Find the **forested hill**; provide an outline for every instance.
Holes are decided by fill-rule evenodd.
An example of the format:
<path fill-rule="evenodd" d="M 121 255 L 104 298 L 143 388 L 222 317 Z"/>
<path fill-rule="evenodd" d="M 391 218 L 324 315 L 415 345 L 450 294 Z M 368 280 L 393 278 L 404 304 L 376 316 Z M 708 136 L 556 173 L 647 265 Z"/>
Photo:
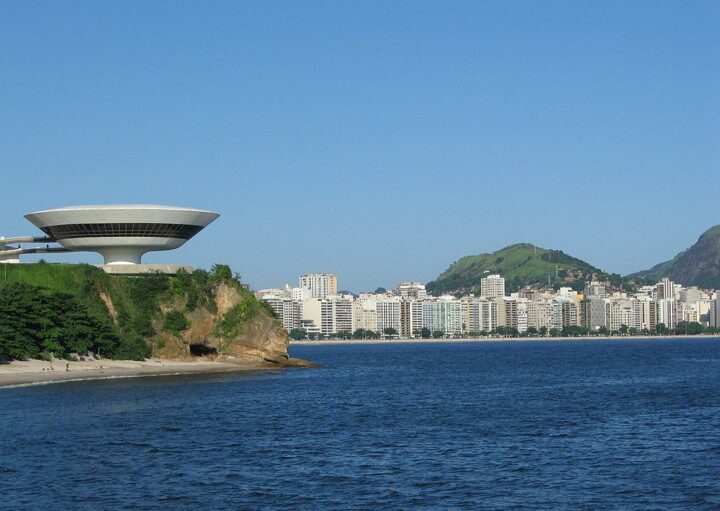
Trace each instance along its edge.
<path fill-rule="evenodd" d="M 617 285 L 621 285 L 623 279 L 618 275 L 608 275 L 588 263 L 557 250 L 544 249 L 527 243 L 511 245 L 495 252 L 468 256 L 462 258 L 453 264 L 435 280 L 427 284 L 427 288 L 430 293 L 437 295 L 444 293 L 465 294 L 480 292 L 480 279 L 489 274 L 499 274 L 506 279 L 506 292 L 513 292 L 528 285 L 543 286 L 549 285 L 557 287 L 561 285 L 582 289 L 586 281 L 593 276 L 600 279 L 613 281 Z"/>
<path fill-rule="evenodd" d="M 242 286 L 226 265 L 214 265 L 211 271 L 197 270 L 192 273 L 180 272 L 177 276 L 151 275 L 138 277 L 109 275 L 92 265 L 52 264 L 41 262 L 34 264 L 0 265 L 0 359 L 13 359 L 94 354 L 115 359 L 140 359 L 153 355 L 171 358 L 186 358 L 198 353 L 277 360 L 281 364 L 287 357 L 287 334 L 270 309 Z"/>

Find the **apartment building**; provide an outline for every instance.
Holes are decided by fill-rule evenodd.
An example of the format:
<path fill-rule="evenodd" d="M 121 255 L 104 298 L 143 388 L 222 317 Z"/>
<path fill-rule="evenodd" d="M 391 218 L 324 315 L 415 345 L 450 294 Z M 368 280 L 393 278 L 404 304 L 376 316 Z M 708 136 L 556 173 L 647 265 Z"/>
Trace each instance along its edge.
<path fill-rule="evenodd" d="M 481 296 L 488 298 L 502 297 L 505 296 L 505 279 L 499 275 L 495 274 L 496 275 L 488 275 L 487 277 L 481 278 Z"/>
<path fill-rule="evenodd" d="M 329 295 L 335 295 L 338 291 L 337 277 L 333 274 L 327 273 L 314 273 L 301 276 L 299 280 L 300 287 L 308 289 L 310 292 L 310 297 L 315 298 L 322 299 Z"/>
<path fill-rule="evenodd" d="M 376 332 L 383 334 L 387 329 L 391 328 L 399 334 L 401 327 L 401 301 L 398 297 L 382 296 L 378 295 L 379 297 L 376 303 L 376 316 L 377 320 L 376 327 Z"/>

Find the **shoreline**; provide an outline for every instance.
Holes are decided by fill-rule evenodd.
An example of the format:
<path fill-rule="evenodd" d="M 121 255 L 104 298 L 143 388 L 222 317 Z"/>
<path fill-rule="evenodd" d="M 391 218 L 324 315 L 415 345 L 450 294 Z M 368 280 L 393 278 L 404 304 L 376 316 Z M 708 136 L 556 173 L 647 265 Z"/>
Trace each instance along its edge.
<path fill-rule="evenodd" d="M 82 361 L 71 361 L 59 360 L 51 362 L 35 359 L 0 363 L 0 389 L 78 381 L 191 374 L 205 374 L 210 373 L 252 371 L 277 368 L 277 366 L 263 363 L 238 363 L 202 360 L 193 361 L 171 360 L 152 358 L 142 361 L 118 360 L 105 359 Z"/>
<path fill-rule="evenodd" d="M 343 339 L 321 340 L 291 340 L 289 345 L 357 345 L 380 344 L 423 344 L 436 343 L 440 344 L 461 343 L 506 342 L 535 342 L 552 341 L 556 342 L 569 341 L 591 341 L 595 340 L 606 341 L 638 340 L 649 339 L 672 340 L 683 339 L 699 339 L 720 338 L 720 334 L 690 336 L 686 335 L 630 336 L 595 336 L 573 337 L 494 337 L 472 338 L 408 339 Z"/>

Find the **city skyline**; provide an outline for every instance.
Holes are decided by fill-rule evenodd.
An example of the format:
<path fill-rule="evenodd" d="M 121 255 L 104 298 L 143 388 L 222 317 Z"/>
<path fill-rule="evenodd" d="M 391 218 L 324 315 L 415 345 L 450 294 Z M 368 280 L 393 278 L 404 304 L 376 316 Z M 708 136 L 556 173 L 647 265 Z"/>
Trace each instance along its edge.
<path fill-rule="evenodd" d="M 424 285 L 416 282 L 400 282 L 391 290 L 380 290 L 352 295 L 338 290 L 336 275 L 328 273 L 300 275 L 297 287 L 287 283 L 283 288 L 258 289 L 254 295 L 268 304 L 291 337 L 296 339 L 311 338 L 367 338 L 406 339 L 447 337 L 452 338 L 474 338 L 490 335 L 497 337 L 612 335 L 650 335 L 654 334 L 715 332 L 720 325 L 720 292 L 713 289 L 704 290 L 695 286 L 683 286 L 664 276 L 654 284 L 638 286 L 631 291 L 615 287 L 609 282 L 589 280 L 580 291 L 561 284 L 557 287 L 530 286 L 506 294 L 505 279 L 497 274 L 488 275 L 480 279 L 481 294 L 429 294 Z"/>
<path fill-rule="evenodd" d="M 720 161 L 718 150 L 720 87 L 717 20 L 720 6 L 713 2 L 646 4 L 426 4 L 328 5 L 217 4 L 212 8 L 183 2 L 146 5 L 4 4 L 0 7 L 0 64 L 5 71 L 0 87 L 5 134 L 0 140 L 2 237 L 26 234 L 21 212 L 74 204 L 161 203 L 213 208 L 224 216 L 174 257 L 175 263 L 199 267 L 228 262 L 256 289 L 316 268 L 345 275 L 347 289 L 359 290 L 392 285 L 396 279 L 429 281 L 460 257 L 521 242 L 562 250 L 609 272 L 627 274 L 669 259 L 692 243 L 705 228 L 719 223 L 713 184 Z M 74 255 L 64 260 L 100 263 L 97 257 Z M 163 254 L 150 254 L 148 263 L 166 263 Z"/>

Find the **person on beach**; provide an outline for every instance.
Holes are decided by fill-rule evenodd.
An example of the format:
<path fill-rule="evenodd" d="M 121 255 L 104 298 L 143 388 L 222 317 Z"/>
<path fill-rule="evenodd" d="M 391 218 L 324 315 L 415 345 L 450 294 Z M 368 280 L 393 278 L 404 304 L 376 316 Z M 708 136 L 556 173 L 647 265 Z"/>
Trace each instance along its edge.
<path fill-rule="evenodd" d="M 67 362 L 66 365 L 66 372 L 70 372 L 69 366 L 69 362 Z"/>

